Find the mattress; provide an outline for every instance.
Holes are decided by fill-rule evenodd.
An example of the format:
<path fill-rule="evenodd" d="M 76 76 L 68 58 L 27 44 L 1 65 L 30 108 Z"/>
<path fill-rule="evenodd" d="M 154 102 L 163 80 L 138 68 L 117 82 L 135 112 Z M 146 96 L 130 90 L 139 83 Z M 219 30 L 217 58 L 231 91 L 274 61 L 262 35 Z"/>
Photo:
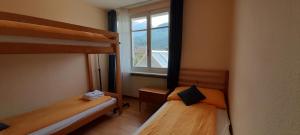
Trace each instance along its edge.
<path fill-rule="evenodd" d="M 94 113 L 102 110 L 109 106 L 110 106 L 116 103 L 116 99 L 115 98 L 111 98 L 111 99 L 105 102 L 87 110 L 78 114 L 63 120 L 49 126 L 36 131 L 30 134 L 31 135 L 49 135 L 59 131 L 67 127 L 76 122 L 89 116 Z"/>
<path fill-rule="evenodd" d="M 216 128 L 217 132 L 216 130 L 217 135 L 230 135 L 229 129 L 230 123 L 228 116 L 227 111 L 223 109 L 217 109 L 216 116 L 217 114 L 217 124 Z M 138 135 L 141 131 L 149 125 L 150 125 L 150 123 L 154 121 L 154 120 L 163 109 L 161 109 L 165 107 L 162 107 L 167 105 L 165 104 L 156 112 L 141 126 L 134 134 L 134 135 Z"/>
<path fill-rule="evenodd" d="M 230 131 L 229 129 L 230 123 L 230 119 L 229 121 L 227 110 L 221 109 L 217 109 L 217 114 L 216 112 L 217 118 L 217 135 L 230 135 Z"/>

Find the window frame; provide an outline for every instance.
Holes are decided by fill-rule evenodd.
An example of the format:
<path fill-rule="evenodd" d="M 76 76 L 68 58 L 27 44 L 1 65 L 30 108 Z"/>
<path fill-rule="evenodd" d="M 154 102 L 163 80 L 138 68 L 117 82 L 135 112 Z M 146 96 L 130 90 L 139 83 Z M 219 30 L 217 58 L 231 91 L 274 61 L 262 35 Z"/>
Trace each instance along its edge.
<path fill-rule="evenodd" d="M 131 56 L 130 60 L 131 62 L 131 72 L 138 72 L 162 74 L 166 74 L 167 72 L 168 67 L 166 68 L 161 68 L 151 67 L 151 59 L 152 55 L 151 42 L 151 30 L 154 29 L 165 28 L 169 28 L 169 24 L 168 26 L 161 27 L 151 28 L 151 15 L 167 12 L 170 13 L 169 7 L 165 9 L 154 10 L 150 11 L 136 14 L 130 16 L 130 38 Z M 132 37 L 132 33 L 135 32 L 140 31 L 144 31 L 146 30 L 147 34 L 147 67 L 135 67 L 133 61 L 133 55 L 134 51 Z M 147 21 L 147 29 L 140 30 L 132 30 L 132 19 L 136 18 L 140 18 L 138 17 L 146 17 Z M 170 32 L 169 30 L 168 33 Z"/>

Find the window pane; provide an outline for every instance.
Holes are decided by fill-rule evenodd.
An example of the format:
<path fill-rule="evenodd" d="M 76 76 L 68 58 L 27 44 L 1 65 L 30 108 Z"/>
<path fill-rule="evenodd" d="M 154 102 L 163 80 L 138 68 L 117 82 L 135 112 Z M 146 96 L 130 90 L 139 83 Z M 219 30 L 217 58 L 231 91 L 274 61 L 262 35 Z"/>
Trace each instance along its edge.
<path fill-rule="evenodd" d="M 133 66 L 136 67 L 147 67 L 147 32 L 145 31 L 140 31 L 136 32 L 132 32 L 132 41 L 133 53 L 133 57 L 132 62 L 133 60 Z"/>
<path fill-rule="evenodd" d="M 155 29 L 152 29 L 151 32 L 151 53 L 152 51 L 151 56 L 152 56 L 151 61 L 151 66 L 155 68 L 167 68 L 168 66 L 168 52 L 169 34 L 169 29 L 167 28 L 159 28 Z"/>
<path fill-rule="evenodd" d="M 132 29 L 133 31 L 138 30 L 143 30 L 147 28 L 147 21 L 146 17 L 140 17 L 138 18 L 134 18 L 130 21 L 132 21 Z"/>
<path fill-rule="evenodd" d="M 151 28 L 161 27 L 168 26 L 169 24 L 169 13 L 167 12 L 163 12 L 165 13 L 162 13 L 151 15 Z"/>

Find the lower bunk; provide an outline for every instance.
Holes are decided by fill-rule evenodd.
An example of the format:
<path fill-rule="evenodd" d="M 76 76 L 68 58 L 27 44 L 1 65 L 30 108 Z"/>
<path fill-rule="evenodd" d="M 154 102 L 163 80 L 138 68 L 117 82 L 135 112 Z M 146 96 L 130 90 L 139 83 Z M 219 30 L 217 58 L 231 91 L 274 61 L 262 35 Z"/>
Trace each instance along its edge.
<path fill-rule="evenodd" d="M 91 101 L 83 100 L 81 96 L 80 96 L 65 100 L 61 102 L 56 103 L 47 107 L 13 117 L 0 121 L 10 126 L 7 129 L 0 131 L 0 135 L 20 135 L 24 134 L 37 135 L 62 134 L 67 134 L 82 126 L 103 115 L 113 110 L 118 107 L 117 104 L 117 99 L 109 96 L 103 96 Z"/>

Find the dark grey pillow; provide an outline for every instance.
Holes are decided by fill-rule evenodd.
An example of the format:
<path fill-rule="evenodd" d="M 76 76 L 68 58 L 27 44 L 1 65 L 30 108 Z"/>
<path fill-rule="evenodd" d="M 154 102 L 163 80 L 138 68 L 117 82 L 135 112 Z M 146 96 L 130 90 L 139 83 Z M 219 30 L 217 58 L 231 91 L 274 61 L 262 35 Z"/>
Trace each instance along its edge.
<path fill-rule="evenodd" d="M 9 127 L 10 126 L 4 123 L 1 123 L 0 121 L 0 131 L 1 131 Z"/>
<path fill-rule="evenodd" d="M 206 97 L 199 91 L 195 85 L 192 85 L 191 87 L 186 90 L 182 91 L 183 92 L 178 93 L 178 95 L 182 100 L 186 106 L 187 106 L 197 103 L 201 100 L 204 100 Z"/>

